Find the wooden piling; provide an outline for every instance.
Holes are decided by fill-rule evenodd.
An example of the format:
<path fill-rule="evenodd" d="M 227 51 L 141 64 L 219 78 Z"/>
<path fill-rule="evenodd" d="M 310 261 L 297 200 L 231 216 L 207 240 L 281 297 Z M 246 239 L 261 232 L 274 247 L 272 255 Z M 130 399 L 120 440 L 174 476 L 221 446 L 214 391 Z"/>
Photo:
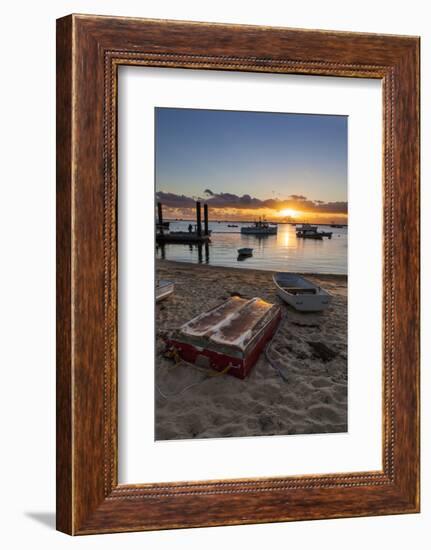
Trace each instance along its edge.
<path fill-rule="evenodd" d="M 159 230 L 162 235 L 163 233 L 163 219 L 162 206 L 161 202 L 159 202 L 157 203 L 158 213 L 158 220 Z"/>
<path fill-rule="evenodd" d="M 201 212 L 201 204 L 198 200 L 196 203 L 196 207 L 197 227 L 197 236 L 200 237 L 202 236 L 202 231 Z"/>
<path fill-rule="evenodd" d="M 209 222 L 208 217 L 208 205 L 206 204 L 204 204 L 204 233 L 205 235 L 209 235 L 209 231 L 208 222 Z"/>

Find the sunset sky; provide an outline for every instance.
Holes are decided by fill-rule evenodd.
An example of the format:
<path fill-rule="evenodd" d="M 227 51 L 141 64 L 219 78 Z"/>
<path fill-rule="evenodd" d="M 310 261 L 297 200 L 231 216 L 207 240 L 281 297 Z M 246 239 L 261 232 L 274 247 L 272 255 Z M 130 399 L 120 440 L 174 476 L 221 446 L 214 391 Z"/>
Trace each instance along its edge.
<path fill-rule="evenodd" d="M 194 218 L 194 204 L 197 197 L 209 204 L 211 220 L 253 220 L 261 216 L 273 221 L 308 221 L 317 222 L 334 221 L 347 224 L 347 117 L 340 116 L 161 108 L 155 108 L 156 129 L 156 197 L 164 206 L 165 218 Z"/>

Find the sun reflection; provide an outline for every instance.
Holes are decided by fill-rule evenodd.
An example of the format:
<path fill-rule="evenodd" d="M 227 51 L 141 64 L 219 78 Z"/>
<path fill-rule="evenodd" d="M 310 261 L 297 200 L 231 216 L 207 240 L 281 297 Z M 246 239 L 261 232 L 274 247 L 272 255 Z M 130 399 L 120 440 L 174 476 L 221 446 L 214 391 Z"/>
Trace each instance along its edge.
<path fill-rule="evenodd" d="M 289 237 L 290 239 L 289 231 L 285 231 L 281 233 L 280 232 L 279 236 L 282 236 L 282 245 L 284 248 L 288 248 L 289 246 Z"/>

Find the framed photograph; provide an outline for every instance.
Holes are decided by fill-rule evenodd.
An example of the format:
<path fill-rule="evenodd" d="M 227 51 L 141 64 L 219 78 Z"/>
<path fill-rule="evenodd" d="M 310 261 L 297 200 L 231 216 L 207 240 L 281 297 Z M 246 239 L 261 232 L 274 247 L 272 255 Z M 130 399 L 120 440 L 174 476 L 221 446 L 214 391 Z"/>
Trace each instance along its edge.
<path fill-rule="evenodd" d="M 57 529 L 71 535 L 419 512 L 419 38 L 415 37 L 108 17 L 72 15 L 57 20 Z"/>

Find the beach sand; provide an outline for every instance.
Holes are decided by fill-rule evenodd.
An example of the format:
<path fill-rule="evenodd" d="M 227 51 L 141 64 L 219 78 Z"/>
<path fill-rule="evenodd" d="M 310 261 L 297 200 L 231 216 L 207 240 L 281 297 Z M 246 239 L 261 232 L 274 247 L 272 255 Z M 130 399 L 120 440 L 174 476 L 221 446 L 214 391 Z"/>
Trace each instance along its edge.
<path fill-rule="evenodd" d="M 277 297 L 272 279 L 272 272 L 191 264 L 161 260 L 156 261 L 156 277 L 175 281 L 175 294 L 156 305 L 156 416 L 155 431 L 157 440 L 196 438 L 213 438 L 268 435 L 347 432 L 347 277 L 340 275 L 306 275 L 333 295 L 329 309 L 320 313 L 301 313 L 286 305 Z M 210 376 L 214 371 L 206 372 L 182 362 L 177 365 L 171 360 L 163 356 L 165 345 L 164 340 L 172 331 L 202 312 L 217 305 L 235 293 L 247 298 L 258 296 L 269 302 L 278 304 L 282 307 L 283 318 L 267 352 L 271 363 L 263 352 L 246 380 L 241 380 L 229 375 Z M 319 356 L 319 348 L 313 347 L 313 343 L 323 343 L 334 353 L 332 358 Z"/>

